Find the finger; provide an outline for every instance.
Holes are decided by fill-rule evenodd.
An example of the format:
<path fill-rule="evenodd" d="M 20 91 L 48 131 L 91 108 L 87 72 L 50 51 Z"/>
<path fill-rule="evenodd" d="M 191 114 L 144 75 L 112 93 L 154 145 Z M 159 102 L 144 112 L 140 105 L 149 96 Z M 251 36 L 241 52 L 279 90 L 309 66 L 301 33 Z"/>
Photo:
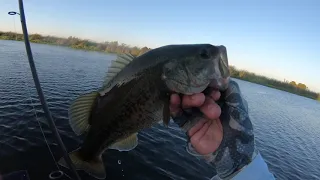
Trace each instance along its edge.
<path fill-rule="evenodd" d="M 190 140 L 191 144 L 197 144 L 199 143 L 201 139 L 205 134 L 208 130 L 212 122 L 213 121 L 206 121 L 202 127 L 202 128 L 197 131 L 191 136 Z"/>
<path fill-rule="evenodd" d="M 172 94 L 170 97 L 170 105 L 174 106 L 177 107 L 175 106 L 180 106 L 181 102 L 181 100 L 178 94 Z"/>
<path fill-rule="evenodd" d="M 205 101 L 201 107 L 200 108 L 200 109 L 202 112 L 207 118 L 212 120 L 215 119 L 219 118 L 221 113 L 221 109 L 219 105 L 214 102 L 211 98 L 207 97 L 206 96 Z"/>
<path fill-rule="evenodd" d="M 221 95 L 220 91 L 215 91 L 215 90 L 211 92 L 209 96 L 215 101 L 219 100 L 219 99 Z"/>
<path fill-rule="evenodd" d="M 178 94 L 172 94 L 170 97 L 170 106 L 169 104 L 170 113 L 173 115 L 177 114 L 180 110 L 181 99 L 180 98 Z"/>
<path fill-rule="evenodd" d="M 188 95 L 184 95 L 182 99 L 182 107 L 185 108 L 195 107 L 199 107 L 204 103 L 205 99 L 205 95 L 202 93 L 197 93 L 199 94 Z"/>
<path fill-rule="evenodd" d="M 200 121 L 196 123 L 193 127 L 189 129 L 188 134 L 189 137 L 193 136 L 197 131 L 201 129 L 206 122 L 208 120 L 202 119 Z"/>

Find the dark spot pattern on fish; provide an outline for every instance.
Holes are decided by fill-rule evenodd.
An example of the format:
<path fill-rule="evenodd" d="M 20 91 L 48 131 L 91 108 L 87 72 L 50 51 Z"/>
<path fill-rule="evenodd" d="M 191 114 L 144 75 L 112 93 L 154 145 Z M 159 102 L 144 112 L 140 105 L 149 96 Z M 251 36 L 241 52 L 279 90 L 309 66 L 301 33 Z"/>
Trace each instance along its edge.
<path fill-rule="evenodd" d="M 158 110 L 161 106 L 162 102 L 160 101 L 161 95 L 159 91 L 163 89 L 164 85 L 159 77 L 159 81 L 149 82 L 149 79 L 145 77 L 141 77 L 133 80 L 119 87 L 116 86 L 109 91 L 105 96 L 101 96 L 99 102 L 94 109 L 96 110 L 92 112 L 91 118 L 96 120 L 94 125 L 103 129 L 97 131 L 105 131 L 104 135 L 96 138 L 102 138 L 107 140 L 102 141 L 93 140 L 100 143 L 102 142 L 107 146 L 115 140 L 126 137 L 142 128 L 150 127 L 152 123 L 160 120 L 158 119 L 154 119 L 153 112 Z M 92 145 L 86 147 L 86 140 L 83 145 L 83 148 L 91 148 L 92 150 Z M 107 104 L 112 104 L 112 106 L 107 106 Z M 149 86 L 153 88 L 145 88 Z M 150 89 L 154 91 L 150 92 Z M 106 133 L 111 132 L 113 133 Z"/>

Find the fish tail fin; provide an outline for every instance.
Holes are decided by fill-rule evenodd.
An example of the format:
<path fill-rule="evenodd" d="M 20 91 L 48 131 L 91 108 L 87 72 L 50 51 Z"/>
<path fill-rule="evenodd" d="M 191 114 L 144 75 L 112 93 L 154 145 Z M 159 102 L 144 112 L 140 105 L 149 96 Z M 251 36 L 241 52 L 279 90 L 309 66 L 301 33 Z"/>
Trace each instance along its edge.
<path fill-rule="evenodd" d="M 77 170 L 83 170 L 92 176 L 98 179 L 105 179 L 106 177 L 106 173 L 105 169 L 101 156 L 99 157 L 94 158 L 93 160 L 87 161 L 82 160 L 82 159 L 79 154 L 79 149 L 69 153 L 69 156 L 72 162 Z M 63 157 L 57 162 L 62 166 L 69 168 Z"/>

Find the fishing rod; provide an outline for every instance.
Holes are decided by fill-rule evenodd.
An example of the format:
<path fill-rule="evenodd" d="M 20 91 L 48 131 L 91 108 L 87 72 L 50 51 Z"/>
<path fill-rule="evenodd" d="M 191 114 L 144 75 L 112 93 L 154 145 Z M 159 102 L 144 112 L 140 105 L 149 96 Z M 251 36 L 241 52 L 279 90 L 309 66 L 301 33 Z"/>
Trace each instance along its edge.
<path fill-rule="evenodd" d="M 21 22 L 25 45 L 29 63 L 32 74 L 36 89 L 38 93 L 43 109 L 52 132 L 57 140 L 58 144 L 61 149 L 63 153 L 63 157 L 71 170 L 74 174 L 74 175 L 77 180 L 81 180 L 81 179 L 74 166 L 69 156 L 65 146 L 60 136 L 53 119 L 50 112 L 45 98 L 41 87 L 34 62 L 32 53 L 28 36 L 28 32 L 27 29 L 25 16 L 24 11 L 23 0 L 18 0 L 19 2 L 19 6 L 20 14 L 15 12 L 9 12 L 10 15 L 19 14 Z"/>

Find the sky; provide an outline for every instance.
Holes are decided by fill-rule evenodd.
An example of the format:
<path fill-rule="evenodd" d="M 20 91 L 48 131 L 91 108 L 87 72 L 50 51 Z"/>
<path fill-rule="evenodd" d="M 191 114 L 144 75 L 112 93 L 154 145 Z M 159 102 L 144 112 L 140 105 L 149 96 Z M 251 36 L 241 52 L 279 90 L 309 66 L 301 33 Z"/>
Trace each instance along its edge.
<path fill-rule="evenodd" d="M 74 36 L 81 38 L 94 40 L 99 42 L 108 41 L 117 41 L 131 45 L 144 46 L 154 48 L 165 45 L 172 44 L 208 43 L 215 45 L 223 45 L 227 47 L 229 64 L 252 72 L 281 80 L 292 80 L 306 84 L 310 90 L 320 91 L 320 0 L 270 0 L 266 1 L 258 0 L 244 0 L 240 1 L 232 0 L 163 0 L 159 1 L 141 0 L 116 0 L 112 1 L 98 0 L 56 0 L 52 1 L 46 0 L 25 0 L 24 3 L 29 33 L 37 33 L 47 35 L 54 35 L 63 37 Z M 19 17 L 6 15 L 8 11 L 18 11 L 18 0 L 1 0 L 0 13 L 0 31 L 22 32 Z"/>

